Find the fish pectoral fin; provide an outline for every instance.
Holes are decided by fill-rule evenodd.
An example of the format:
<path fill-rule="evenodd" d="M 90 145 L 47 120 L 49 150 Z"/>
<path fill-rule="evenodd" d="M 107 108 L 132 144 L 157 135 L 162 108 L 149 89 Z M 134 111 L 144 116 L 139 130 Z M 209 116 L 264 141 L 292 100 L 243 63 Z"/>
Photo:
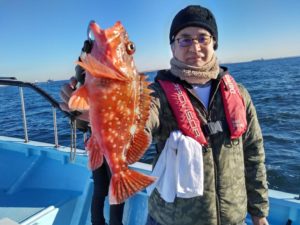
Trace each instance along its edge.
<path fill-rule="evenodd" d="M 109 203 L 112 204 L 119 204 L 125 201 L 126 199 L 145 188 L 154 182 L 156 178 L 154 177 L 149 176 L 133 170 L 128 169 L 126 170 L 121 172 L 122 174 L 119 173 L 112 176 L 109 189 Z"/>
<path fill-rule="evenodd" d="M 69 108 L 72 110 L 86 111 L 89 110 L 88 93 L 87 89 L 86 89 L 85 85 L 82 86 L 78 88 L 72 95 L 68 103 Z"/>
<path fill-rule="evenodd" d="M 100 62 L 92 56 L 89 54 L 88 54 L 84 56 L 86 57 L 81 57 L 81 61 L 77 61 L 78 66 L 79 65 L 92 75 L 93 77 L 102 78 L 112 79 L 117 80 L 126 81 L 130 81 L 130 79 L 128 77 L 124 76 L 116 71 L 112 69 Z"/>
<path fill-rule="evenodd" d="M 88 140 L 86 144 L 86 148 L 88 152 L 89 160 L 89 167 L 92 169 L 90 170 L 94 170 L 100 167 L 103 163 L 103 153 L 99 147 L 98 142 L 97 144 L 96 138 L 92 135 L 89 140 Z"/>

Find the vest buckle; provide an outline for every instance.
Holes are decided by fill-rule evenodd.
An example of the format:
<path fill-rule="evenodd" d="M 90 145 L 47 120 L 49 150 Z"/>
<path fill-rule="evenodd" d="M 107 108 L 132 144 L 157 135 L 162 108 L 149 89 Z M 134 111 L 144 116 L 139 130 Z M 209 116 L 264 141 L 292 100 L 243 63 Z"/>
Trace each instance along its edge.
<path fill-rule="evenodd" d="M 221 121 L 217 121 L 213 122 L 208 122 L 207 124 L 203 125 L 203 130 L 207 137 L 208 136 L 213 135 L 218 133 L 219 132 L 223 132 L 223 128 L 222 123 Z"/>

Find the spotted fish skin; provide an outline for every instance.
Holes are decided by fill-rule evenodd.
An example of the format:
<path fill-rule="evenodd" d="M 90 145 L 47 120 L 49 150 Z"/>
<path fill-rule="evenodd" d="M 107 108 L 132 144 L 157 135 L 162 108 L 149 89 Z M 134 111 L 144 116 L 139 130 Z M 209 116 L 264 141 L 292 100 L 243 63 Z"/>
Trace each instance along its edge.
<path fill-rule="evenodd" d="M 89 31 L 94 35 L 93 47 L 91 53 L 81 55 L 81 61 L 77 63 L 86 70 L 85 84 L 74 92 L 69 102 L 69 108 L 73 110 L 89 111 L 89 113 L 92 135 L 87 145 L 87 149 L 89 154 L 89 163 L 92 171 L 102 165 L 104 156 L 109 166 L 112 174 L 109 190 L 109 198 L 110 204 L 118 204 L 125 201 L 129 197 L 154 182 L 154 178 L 129 169 L 128 165 L 138 161 L 142 156 L 151 142 L 151 139 L 144 129 L 147 120 L 149 116 L 150 104 L 151 99 L 147 81 L 145 76 L 138 73 L 133 60 L 134 47 L 133 43 L 129 41 L 128 34 L 120 22 L 117 22 L 114 26 L 104 30 L 99 27 L 94 21 L 89 24 Z"/>

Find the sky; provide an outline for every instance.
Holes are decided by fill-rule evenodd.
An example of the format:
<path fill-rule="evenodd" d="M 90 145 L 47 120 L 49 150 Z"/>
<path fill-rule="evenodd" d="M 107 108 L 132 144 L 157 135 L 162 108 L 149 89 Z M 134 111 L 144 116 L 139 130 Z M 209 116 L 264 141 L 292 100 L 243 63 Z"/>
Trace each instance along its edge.
<path fill-rule="evenodd" d="M 176 0 L 29 0 L 0 0 L 0 76 L 13 76 L 23 81 L 44 81 L 48 79 L 61 80 L 68 79 L 74 75 L 75 62 L 79 56 L 83 42 L 87 37 L 87 27 L 90 20 L 95 20 L 103 29 L 113 26 L 116 21 L 121 21 L 128 33 L 130 38 L 136 45 L 135 62 L 139 71 L 147 71 L 168 68 L 171 56 L 170 46 L 168 41 L 169 29 L 173 18 L 179 10 L 191 4 L 199 4 L 210 9 L 216 17 L 219 35 L 219 46 L 216 54 L 221 63 L 243 62 L 262 58 L 266 59 L 296 56 L 300 56 L 300 0 Z"/>

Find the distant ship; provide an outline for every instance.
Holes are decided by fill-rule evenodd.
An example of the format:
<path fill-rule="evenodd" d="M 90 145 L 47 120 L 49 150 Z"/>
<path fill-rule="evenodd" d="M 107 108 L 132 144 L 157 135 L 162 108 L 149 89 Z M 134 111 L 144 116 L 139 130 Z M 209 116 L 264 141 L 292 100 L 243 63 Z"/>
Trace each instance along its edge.
<path fill-rule="evenodd" d="M 49 78 L 47 81 L 47 83 L 53 82 L 54 80 Z"/>
<path fill-rule="evenodd" d="M 264 61 L 264 58 L 259 58 L 261 59 L 257 59 L 250 61 L 253 62 L 257 62 Z"/>

